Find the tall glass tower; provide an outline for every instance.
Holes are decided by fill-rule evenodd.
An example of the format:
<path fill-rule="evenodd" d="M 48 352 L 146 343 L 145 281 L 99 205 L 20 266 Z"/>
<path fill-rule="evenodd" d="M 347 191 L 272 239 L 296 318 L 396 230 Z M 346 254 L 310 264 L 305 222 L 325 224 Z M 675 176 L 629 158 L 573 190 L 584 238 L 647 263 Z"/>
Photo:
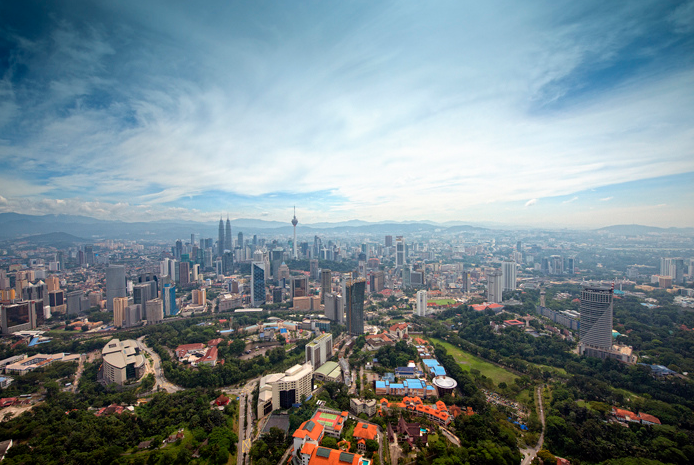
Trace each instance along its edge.
<path fill-rule="evenodd" d="M 586 287 L 582 290 L 580 298 L 580 333 L 581 345 L 596 348 L 608 350 L 612 348 L 613 301 L 613 289 L 608 287 L 596 287 Z"/>
<path fill-rule="evenodd" d="M 265 303 L 265 263 L 261 261 L 253 261 L 251 265 L 251 300 L 253 306 L 258 306 Z"/>
<path fill-rule="evenodd" d="M 218 251 L 217 251 L 219 257 L 223 256 L 225 239 L 224 234 L 224 224 L 222 218 L 220 218 L 218 230 L 218 247 L 217 245 Z"/>
<path fill-rule="evenodd" d="M 354 335 L 359 335 L 364 334 L 364 305 L 365 283 L 365 279 L 358 279 L 356 280 L 347 280 L 345 288 L 345 300 L 346 304 L 347 328 L 347 333 Z"/>

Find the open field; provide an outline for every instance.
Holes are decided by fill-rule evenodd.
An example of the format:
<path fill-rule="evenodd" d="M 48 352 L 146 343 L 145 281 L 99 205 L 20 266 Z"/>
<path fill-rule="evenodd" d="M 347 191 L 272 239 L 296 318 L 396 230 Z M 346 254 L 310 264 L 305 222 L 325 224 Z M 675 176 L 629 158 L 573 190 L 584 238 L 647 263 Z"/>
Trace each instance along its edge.
<path fill-rule="evenodd" d="M 428 303 L 435 303 L 435 304 L 440 306 L 447 305 L 455 304 L 457 302 L 453 299 L 440 299 L 436 300 L 428 300 Z"/>
<path fill-rule="evenodd" d="M 466 352 L 459 348 L 439 339 L 429 337 L 428 339 L 434 344 L 441 344 L 455 359 L 463 369 L 469 371 L 473 369 L 479 370 L 481 374 L 492 379 L 495 384 L 502 382 L 513 383 L 518 376 L 502 368 Z"/>

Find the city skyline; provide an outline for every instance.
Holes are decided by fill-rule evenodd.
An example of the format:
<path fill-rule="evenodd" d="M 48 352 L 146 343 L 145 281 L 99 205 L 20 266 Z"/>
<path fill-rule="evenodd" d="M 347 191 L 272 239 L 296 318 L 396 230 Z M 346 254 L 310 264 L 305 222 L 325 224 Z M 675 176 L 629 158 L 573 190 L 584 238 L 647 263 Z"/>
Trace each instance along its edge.
<path fill-rule="evenodd" d="M 694 93 L 694 2 L 516 4 L 512 3 L 427 5 L 387 3 L 231 5 L 219 2 L 206 5 L 92 1 L 57 4 L 26 2 L 0 5 L 0 207 L 0 211 L 33 214 L 65 213 L 128 221 L 175 219 L 215 222 L 220 215 L 290 222 L 293 204 L 303 225 L 321 222 L 411 220 L 586 228 L 622 224 L 694 227 Z"/>

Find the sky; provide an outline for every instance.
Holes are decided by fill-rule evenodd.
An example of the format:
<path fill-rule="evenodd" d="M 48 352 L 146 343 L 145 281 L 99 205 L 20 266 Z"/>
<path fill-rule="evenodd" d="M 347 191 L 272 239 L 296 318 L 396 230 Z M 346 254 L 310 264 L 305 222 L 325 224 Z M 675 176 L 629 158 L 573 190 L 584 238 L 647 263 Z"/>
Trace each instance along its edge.
<path fill-rule="evenodd" d="M 213 221 L 223 216 L 290 221 L 295 206 L 300 223 L 349 220 L 382 221 L 427 220 L 585 228 L 634 223 L 657 226 L 694 226 L 694 1 L 474 1 L 403 2 L 399 1 L 234 2 L 226 1 L 40 1 L 0 2 L 0 211 L 32 214 L 63 213 L 129 221 L 172 219 Z"/>

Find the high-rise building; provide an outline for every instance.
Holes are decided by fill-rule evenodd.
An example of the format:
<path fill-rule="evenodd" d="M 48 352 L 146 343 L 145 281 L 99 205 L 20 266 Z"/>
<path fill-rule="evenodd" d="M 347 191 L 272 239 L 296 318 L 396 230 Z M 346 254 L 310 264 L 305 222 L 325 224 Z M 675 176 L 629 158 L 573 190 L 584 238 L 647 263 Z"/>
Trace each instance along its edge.
<path fill-rule="evenodd" d="M 332 293 L 332 275 L 331 270 L 327 269 L 321 269 L 320 273 L 321 285 L 321 303 L 325 305 L 325 295 L 328 293 Z"/>
<path fill-rule="evenodd" d="M 179 274 L 178 281 L 181 285 L 185 285 L 190 283 L 190 265 L 188 261 L 183 261 L 179 263 Z"/>
<path fill-rule="evenodd" d="M 305 345 L 305 362 L 310 363 L 315 371 L 333 356 L 333 339 L 331 333 L 324 333 Z"/>
<path fill-rule="evenodd" d="M 396 239 L 396 263 L 395 261 L 396 268 L 403 268 L 405 264 L 405 245 L 404 240 L 402 236 L 397 236 Z"/>
<path fill-rule="evenodd" d="M 491 303 L 502 303 L 503 285 L 502 272 L 497 270 L 493 270 L 487 273 L 487 279 L 488 295 L 487 300 Z"/>
<path fill-rule="evenodd" d="M 503 261 L 502 264 L 503 288 L 504 291 L 509 290 L 516 290 L 517 274 L 517 266 L 515 262 L 511 261 Z"/>
<path fill-rule="evenodd" d="M 327 293 L 323 296 L 324 298 L 324 313 L 325 317 L 339 324 L 344 324 L 343 300 L 343 296 L 331 293 Z"/>
<path fill-rule="evenodd" d="M 416 295 L 416 314 L 421 317 L 426 316 L 427 312 L 427 290 L 419 290 Z"/>
<path fill-rule="evenodd" d="M 308 296 L 308 277 L 301 275 L 303 276 L 295 276 L 291 278 L 291 284 L 290 289 L 291 299 L 294 299 L 296 297 L 304 297 Z"/>
<path fill-rule="evenodd" d="M 575 258 L 570 256 L 567 260 L 567 266 L 566 273 L 570 275 L 574 275 L 575 273 Z"/>
<path fill-rule="evenodd" d="M 386 235 L 385 238 L 385 247 L 392 247 L 393 243 L 393 239 L 392 235 Z"/>
<path fill-rule="evenodd" d="M 238 247 L 243 248 L 244 246 L 244 236 L 242 232 L 239 232 L 237 242 L 238 240 Z"/>
<path fill-rule="evenodd" d="M 114 312 L 114 326 L 120 328 L 124 327 L 126 319 L 126 310 L 128 306 L 128 297 L 118 297 L 113 300 Z"/>
<path fill-rule="evenodd" d="M 292 258 L 296 260 L 298 259 L 297 248 L 297 244 L 296 227 L 298 223 L 298 219 L 296 217 L 295 206 L 294 208 L 294 215 L 292 220 L 291 223 L 293 226 L 293 254 Z"/>
<path fill-rule="evenodd" d="M 222 219 L 220 216 L 220 219 L 218 229 L 218 248 L 217 253 L 220 258 L 223 254 L 225 245 L 225 241 L 224 224 Z"/>
<path fill-rule="evenodd" d="M 318 279 L 319 272 L 318 261 L 317 259 L 311 259 L 309 263 L 310 265 L 310 277 L 313 281 Z"/>
<path fill-rule="evenodd" d="M 661 265 L 660 276 L 668 276 L 672 278 L 672 284 L 682 284 L 684 281 L 685 264 L 683 258 L 661 258 Z"/>
<path fill-rule="evenodd" d="M 251 301 L 253 306 L 258 306 L 264 304 L 266 299 L 265 286 L 265 262 L 261 261 L 253 261 L 251 264 Z"/>
<path fill-rule="evenodd" d="M 10 334 L 15 332 L 31 330 L 36 328 L 36 308 L 31 301 L 19 301 L 14 303 L 0 304 L 0 322 L 3 334 Z"/>
<path fill-rule="evenodd" d="M 595 286 L 585 286 L 581 293 L 580 300 L 580 333 L 579 354 L 601 358 L 615 358 L 628 363 L 634 363 L 630 348 L 613 346 L 612 332 L 613 316 L 613 289 L 609 287 Z"/>
<path fill-rule="evenodd" d="M 552 255 L 550 258 L 550 273 L 556 275 L 564 274 L 563 273 L 563 260 L 561 256 L 557 255 Z"/>
<path fill-rule="evenodd" d="M 466 292 L 470 292 L 471 288 L 471 284 L 470 273 L 469 271 L 463 271 L 462 274 L 462 291 L 468 293 Z"/>
<path fill-rule="evenodd" d="M 109 265 L 106 270 L 107 309 L 109 312 L 113 312 L 113 299 L 117 297 L 126 297 L 126 284 L 125 267 L 122 265 Z"/>
<path fill-rule="evenodd" d="M 162 300 L 158 298 L 147 301 L 145 305 L 147 323 L 148 325 L 153 324 L 161 323 L 164 317 Z"/>
<path fill-rule="evenodd" d="M 347 332 L 353 335 L 359 335 L 364 334 L 364 305 L 365 283 L 365 279 L 358 279 L 354 280 L 348 280 L 345 285 L 346 291 L 344 298 L 346 303 L 346 310 Z"/>
<path fill-rule="evenodd" d="M 178 312 L 176 301 L 176 289 L 174 285 L 169 284 L 165 284 L 162 291 L 163 309 L 165 316 L 169 316 L 176 315 Z"/>
<path fill-rule="evenodd" d="M 231 226 L 229 218 L 227 216 L 225 231 L 224 242 L 224 246 L 225 250 L 233 250 L 231 231 Z"/>
<path fill-rule="evenodd" d="M 133 285 L 133 303 L 136 304 L 145 305 L 147 301 L 151 299 L 157 297 L 151 293 L 151 287 L 146 283 L 139 283 Z"/>

